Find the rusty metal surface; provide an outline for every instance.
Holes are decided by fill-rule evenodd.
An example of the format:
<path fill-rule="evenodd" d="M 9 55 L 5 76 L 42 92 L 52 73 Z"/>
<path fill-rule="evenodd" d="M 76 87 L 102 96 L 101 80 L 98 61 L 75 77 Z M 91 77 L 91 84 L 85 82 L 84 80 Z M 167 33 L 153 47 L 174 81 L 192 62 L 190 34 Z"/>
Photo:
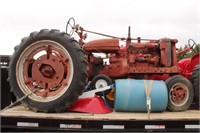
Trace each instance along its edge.
<path fill-rule="evenodd" d="M 129 72 L 132 73 L 178 73 L 179 71 L 178 67 L 174 66 L 172 67 L 167 67 L 169 68 L 165 67 L 164 68 L 162 67 L 133 67 L 129 68 Z"/>
<path fill-rule="evenodd" d="M 55 56 L 51 55 L 50 55 L 48 60 L 46 56 L 47 55 L 43 55 L 34 62 L 32 70 L 32 77 L 35 81 L 37 85 L 43 88 L 50 88 L 54 87 L 60 83 L 62 79 L 64 72 L 64 68 L 62 62 L 58 62 L 61 60 Z"/>
<path fill-rule="evenodd" d="M 186 87 L 180 84 L 177 84 L 177 86 L 176 84 L 170 92 L 170 99 L 174 102 L 172 103 L 179 104 L 180 104 L 184 102 L 187 97 L 187 93 L 188 93 L 186 88 L 184 88 Z"/>
<path fill-rule="evenodd" d="M 118 78 L 134 77 L 139 77 L 153 79 L 165 80 L 171 76 L 180 72 L 181 68 L 178 67 L 177 62 L 176 47 L 177 39 L 162 38 L 157 40 L 153 39 L 143 39 L 139 37 L 135 39 L 130 37 L 130 26 L 127 38 L 121 37 L 117 37 L 99 33 L 87 30 L 81 27 L 78 29 L 76 29 L 76 33 L 78 34 L 80 38 L 79 43 L 87 53 L 86 55 L 88 59 L 89 67 L 88 73 L 91 80 L 95 75 L 104 74 L 108 76 L 113 79 Z M 84 32 L 95 34 L 112 38 L 110 39 L 104 39 L 91 41 L 87 43 L 83 44 L 83 40 L 85 40 L 84 36 Z M 109 63 L 105 64 L 103 58 L 93 56 L 93 52 L 101 53 L 105 53 Z"/>
<path fill-rule="evenodd" d="M 113 52 L 118 52 L 119 50 L 119 40 L 117 39 L 100 39 L 102 40 L 97 40 L 91 41 L 87 43 L 83 46 L 83 49 L 88 52 L 110 52 L 108 53 Z"/>
<path fill-rule="evenodd" d="M 89 70 L 88 72 L 91 78 L 98 74 L 104 74 L 112 78 L 118 78 L 125 77 L 129 76 L 133 74 L 137 74 L 144 75 L 141 77 L 145 78 L 145 74 L 154 74 L 152 73 L 162 74 L 161 76 L 155 76 L 147 75 L 148 78 L 162 79 L 166 80 L 169 76 L 163 78 L 163 74 L 179 74 L 180 69 L 177 67 L 176 54 L 172 53 L 176 51 L 175 44 L 176 40 L 172 40 L 165 38 L 159 41 L 155 42 L 155 41 L 141 43 L 140 41 L 135 43 L 130 42 L 126 42 L 126 46 L 119 46 L 119 40 L 115 39 L 105 39 L 93 41 L 89 42 L 84 45 L 84 50 L 90 53 L 93 52 L 97 52 L 102 53 L 100 52 L 109 53 L 107 57 L 109 60 L 109 64 L 103 64 L 103 58 L 98 58 L 91 55 L 93 54 L 88 54 Z"/>
<path fill-rule="evenodd" d="M 92 79 L 96 75 L 100 74 L 104 74 L 114 79 L 124 77 L 130 77 L 134 74 L 138 74 L 143 76 L 140 77 L 147 77 L 153 79 L 163 79 L 165 80 L 171 76 L 176 74 L 180 74 L 180 73 L 188 78 L 190 75 L 184 75 L 182 68 L 184 67 L 179 67 L 177 60 L 176 43 L 179 41 L 176 39 L 163 38 L 159 39 L 145 39 L 140 37 L 132 38 L 131 37 L 130 25 L 128 31 L 128 37 L 119 37 L 100 33 L 84 29 L 78 24 L 73 28 L 80 38 L 79 41 L 80 46 L 83 46 L 83 48 L 86 52 L 86 55 L 89 66 L 88 75 L 89 73 L 89 79 Z M 85 33 L 90 33 L 102 36 L 112 38 L 110 39 L 106 39 L 96 40 L 85 43 L 84 41 L 86 37 Z M 109 61 L 109 65 L 104 63 L 103 58 L 95 57 L 93 56 L 93 52 L 101 53 L 105 53 Z M 155 73 L 158 75 L 151 76 Z M 184 52 L 189 50 L 187 48 Z M 113 54 L 112 57 L 108 55 Z M 121 42 L 124 42 L 123 46 Z M 167 74 L 169 76 L 163 76 Z"/>
<path fill-rule="evenodd" d="M 160 59 L 161 64 L 162 64 L 167 67 L 170 67 L 172 63 L 172 57 L 171 44 L 171 40 L 167 38 L 164 38 L 160 40 L 160 45 L 161 57 L 161 61 Z"/>
<path fill-rule="evenodd" d="M 36 50 L 32 51 L 32 52 L 27 58 L 24 64 L 24 73 L 23 71 L 24 79 L 25 83 L 31 91 L 35 89 L 36 88 L 38 88 L 35 94 L 45 97 L 52 96 L 56 95 L 62 91 L 67 84 L 69 79 L 70 71 L 70 65 L 68 61 L 68 57 L 64 57 L 66 56 L 58 49 L 53 47 L 47 46 L 49 47 L 41 47 Z M 34 59 L 34 56 L 45 50 L 46 54 L 40 56 L 36 59 Z"/>

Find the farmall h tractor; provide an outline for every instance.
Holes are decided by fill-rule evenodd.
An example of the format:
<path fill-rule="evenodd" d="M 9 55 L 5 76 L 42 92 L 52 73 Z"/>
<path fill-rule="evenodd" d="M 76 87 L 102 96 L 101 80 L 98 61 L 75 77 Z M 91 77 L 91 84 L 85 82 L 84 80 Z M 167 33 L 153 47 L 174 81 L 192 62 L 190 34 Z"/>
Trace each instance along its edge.
<path fill-rule="evenodd" d="M 142 79 L 165 80 L 169 95 L 168 109 L 172 111 L 183 111 L 189 108 L 193 101 L 194 93 L 195 92 L 196 103 L 198 106 L 199 96 L 199 54 L 196 55 L 190 59 L 186 59 L 177 63 L 177 54 L 176 47 L 177 39 L 164 38 L 156 40 L 143 39 L 139 38 L 135 39 L 131 38 L 130 33 L 130 27 L 128 33 L 128 37 L 124 38 L 120 38 L 86 30 L 78 25 L 75 25 L 75 20 L 72 18 L 67 22 L 66 33 L 58 30 L 52 30 L 44 29 L 39 32 L 32 32 L 29 37 L 26 37 L 22 39 L 20 44 L 15 47 L 15 51 L 11 58 L 8 70 L 9 72 L 9 76 L 8 80 L 11 86 L 11 90 L 18 99 L 25 95 L 29 96 L 21 102 L 34 111 L 49 112 L 61 112 L 77 101 L 78 97 L 82 94 L 89 81 L 89 89 L 99 89 L 113 83 L 115 79 L 125 78 Z M 85 32 L 101 35 L 110 38 L 106 39 L 95 40 L 85 43 L 86 36 Z M 114 96 L 115 89 L 104 91 L 105 98 L 110 106 L 113 106 Z M 71 37 L 74 31 L 78 34 L 80 38 L 78 42 L 72 37 Z M 124 45 L 120 46 L 120 41 L 124 42 Z M 103 53 L 105 57 L 99 55 Z M 97 93 L 97 95 L 102 95 L 102 93 Z M 109 61 L 105 62 L 105 58 Z M 190 49 L 186 49 L 184 52 Z"/>

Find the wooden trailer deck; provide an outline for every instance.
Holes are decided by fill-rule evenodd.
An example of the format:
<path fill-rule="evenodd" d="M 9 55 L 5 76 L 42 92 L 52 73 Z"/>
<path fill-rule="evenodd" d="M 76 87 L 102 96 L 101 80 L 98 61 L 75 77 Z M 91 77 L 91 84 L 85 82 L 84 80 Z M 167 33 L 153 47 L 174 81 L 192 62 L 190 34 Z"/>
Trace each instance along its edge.
<path fill-rule="evenodd" d="M 70 120 L 72 119 L 81 120 L 148 120 L 147 117 L 147 113 L 143 113 L 125 112 L 117 112 L 113 111 L 112 113 L 105 114 L 101 114 L 81 113 L 74 112 L 54 113 L 37 113 L 30 110 L 21 105 L 19 105 L 14 107 L 13 107 L 5 111 L 1 112 L 1 117 L 11 117 L 30 118 L 50 119 Z M 150 120 L 200 120 L 200 111 L 198 110 L 196 110 L 192 109 L 194 110 L 189 110 L 182 112 L 171 112 L 167 111 L 159 113 L 151 113 L 150 116 Z"/>
<path fill-rule="evenodd" d="M 176 132 L 183 131 L 188 132 L 190 131 L 195 132 L 199 132 L 200 128 L 200 123 L 199 125 L 200 117 L 200 110 L 191 109 L 183 112 L 171 112 L 167 111 L 159 113 L 151 113 L 149 120 L 146 113 L 121 112 L 114 112 L 106 114 L 77 113 L 77 112 L 52 113 L 37 113 L 30 110 L 21 105 L 17 105 L 0 113 L 1 119 L 1 130 L 4 131 L 48 131 L 46 132 L 52 131 L 56 131 L 54 132 L 61 131 L 67 132 L 76 131 L 102 131 L 100 132 L 107 131 L 119 131 L 117 132 L 129 131 L 133 132 L 134 131 L 138 132 L 143 131 L 157 131 L 161 132 L 170 131 Z"/>

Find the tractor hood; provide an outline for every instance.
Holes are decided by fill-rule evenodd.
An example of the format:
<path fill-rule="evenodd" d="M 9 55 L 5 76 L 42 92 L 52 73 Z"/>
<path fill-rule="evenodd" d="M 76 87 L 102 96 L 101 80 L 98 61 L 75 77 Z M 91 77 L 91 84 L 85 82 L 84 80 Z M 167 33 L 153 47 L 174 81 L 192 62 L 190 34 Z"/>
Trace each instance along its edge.
<path fill-rule="evenodd" d="M 88 52 L 102 52 L 109 53 L 118 52 L 119 50 L 119 40 L 117 39 L 99 39 L 101 40 L 97 40 L 91 41 L 87 43 L 83 46 L 83 49 Z"/>

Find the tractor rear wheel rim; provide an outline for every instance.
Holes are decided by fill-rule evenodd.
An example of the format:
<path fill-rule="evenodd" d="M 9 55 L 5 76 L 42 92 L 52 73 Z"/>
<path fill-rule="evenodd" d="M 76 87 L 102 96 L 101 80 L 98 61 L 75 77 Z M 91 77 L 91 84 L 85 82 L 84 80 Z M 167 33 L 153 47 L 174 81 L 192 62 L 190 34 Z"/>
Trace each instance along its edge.
<path fill-rule="evenodd" d="M 169 93 L 169 98 L 172 104 L 176 106 L 183 106 L 188 100 L 189 96 L 189 92 L 187 86 L 185 86 L 185 85 L 181 83 L 176 83 L 178 84 L 174 84 L 171 88 L 170 92 Z"/>
<path fill-rule="evenodd" d="M 24 94 L 29 94 L 32 90 L 36 89 L 35 93 L 34 94 L 29 96 L 32 100 L 43 102 L 47 102 L 52 101 L 58 98 L 64 93 L 66 92 L 72 80 L 74 68 L 73 67 L 73 63 L 70 55 L 66 49 L 60 44 L 56 42 L 49 40 L 41 40 L 43 41 L 38 41 L 33 43 L 26 48 L 22 53 L 18 60 L 16 68 L 17 80 L 19 86 Z"/>

